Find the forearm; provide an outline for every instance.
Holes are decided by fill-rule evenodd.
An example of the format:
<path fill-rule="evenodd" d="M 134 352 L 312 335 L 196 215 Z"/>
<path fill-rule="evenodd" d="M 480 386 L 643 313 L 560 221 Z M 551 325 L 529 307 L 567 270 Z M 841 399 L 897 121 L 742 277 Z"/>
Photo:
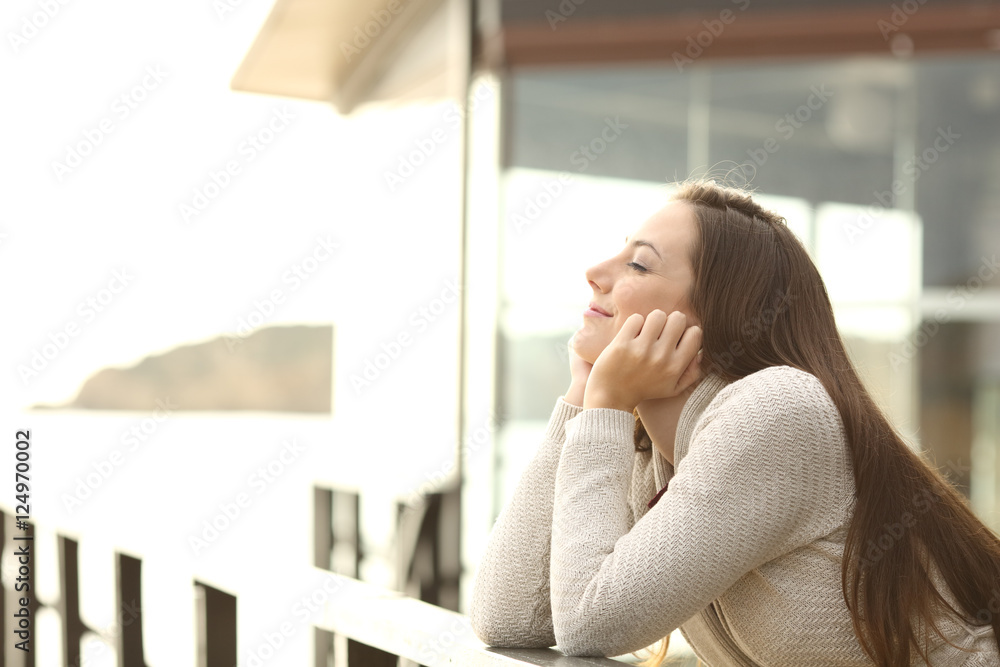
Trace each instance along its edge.
<path fill-rule="evenodd" d="M 616 542 L 633 527 L 633 510 L 630 506 L 629 489 L 632 480 L 634 453 L 631 449 L 631 422 L 616 410 L 583 410 L 580 425 L 586 424 L 587 432 L 601 433 L 571 454 L 564 445 L 557 477 L 553 522 L 551 576 L 554 629 L 560 649 L 572 655 L 617 655 L 600 649 L 621 644 L 620 639 L 630 635 L 635 626 L 642 624 L 620 600 L 621 580 L 606 569 L 615 562 L 606 558 L 615 550 Z M 594 586 L 596 576 L 611 586 Z M 603 618 L 609 625 L 591 622 Z"/>
<path fill-rule="evenodd" d="M 579 383 L 573 382 L 570 386 L 563 398 L 568 403 L 574 406 L 583 407 L 585 395 L 586 383 Z"/>
<path fill-rule="evenodd" d="M 475 578 L 470 614 L 472 626 L 482 641 L 493 646 L 548 647 L 555 644 L 551 613 L 549 579 L 549 559 L 554 492 L 556 472 L 565 435 L 563 424 L 569 418 L 580 412 L 581 408 L 573 405 L 568 394 L 554 408 L 541 445 L 521 476 L 511 499 L 503 509 L 492 530 Z"/>

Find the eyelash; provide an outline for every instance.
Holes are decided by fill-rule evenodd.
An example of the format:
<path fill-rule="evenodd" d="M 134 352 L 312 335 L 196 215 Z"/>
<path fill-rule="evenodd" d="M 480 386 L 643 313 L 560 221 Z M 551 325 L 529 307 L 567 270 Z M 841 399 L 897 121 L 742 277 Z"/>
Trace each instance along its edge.
<path fill-rule="evenodd" d="M 631 262 L 626 265 L 633 268 L 639 272 L 642 273 L 646 272 L 649 270 L 647 268 L 640 265 L 635 262 Z"/>

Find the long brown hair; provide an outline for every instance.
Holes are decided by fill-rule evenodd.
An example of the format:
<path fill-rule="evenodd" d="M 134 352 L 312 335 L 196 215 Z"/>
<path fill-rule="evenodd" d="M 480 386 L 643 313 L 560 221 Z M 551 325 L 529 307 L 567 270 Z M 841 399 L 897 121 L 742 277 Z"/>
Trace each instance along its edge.
<path fill-rule="evenodd" d="M 910 666 L 912 648 L 927 662 L 925 627 L 944 637 L 934 620 L 940 603 L 971 625 L 991 625 L 1000 649 L 1000 614 L 994 612 L 1000 598 L 1000 539 L 970 509 L 965 499 L 938 470 L 916 453 L 897 432 L 863 385 L 836 327 L 832 306 L 817 268 L 782 216 L 761 207 L 746 190 L 701 179 L 685 181 L 669 198 L 691 203 L 699 231 L 691 255 L 695 278 L 688 301 L 703 323 L 703 369 L 734 381 L 771 366 L 786 365 L 811 373 L 821 381 L 839 411 L 850 451 L 855 481 L 854 509 L 845 540 L 841 572 L 842 591 L 860 646 L 876 664 L 889 667 Z M 931 578 L 932 565 L 938 568 L 960 608 L 955 610 L 936 589 Z M 654 665 L 664 658 L 669 635 L 659 650 Z M 636 442 L 645 433 L 636 413 Z"/>

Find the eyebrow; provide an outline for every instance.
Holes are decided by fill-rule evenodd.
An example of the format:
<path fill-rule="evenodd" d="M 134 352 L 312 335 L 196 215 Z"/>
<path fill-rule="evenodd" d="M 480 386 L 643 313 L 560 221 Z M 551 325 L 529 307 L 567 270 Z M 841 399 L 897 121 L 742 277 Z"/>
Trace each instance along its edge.
<path fill-rule="evenodd" d="M 650 242 L 643 240 L 636 239 L 631 243 L 631 247 L 635 247 L 644 246 L 648 247 L 653 250 L 662 261 L 662 256 L 659 252 Z M 628 243 L 628 236 L 625 237 L 625 242 Z"/>

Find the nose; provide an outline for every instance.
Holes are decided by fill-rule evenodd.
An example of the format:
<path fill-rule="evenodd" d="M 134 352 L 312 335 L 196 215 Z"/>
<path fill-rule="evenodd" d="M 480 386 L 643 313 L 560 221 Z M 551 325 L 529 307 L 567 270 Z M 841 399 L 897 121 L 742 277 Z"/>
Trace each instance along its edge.
<path fill-rule="evenodd" d="M 609 280 L 603 268 L 605 262 L 601 262 L 591 267 L 585 271 L 585 276 L 590 286 L 595 292 L 606 293 L 605 286 L 609 284 Z"/>

